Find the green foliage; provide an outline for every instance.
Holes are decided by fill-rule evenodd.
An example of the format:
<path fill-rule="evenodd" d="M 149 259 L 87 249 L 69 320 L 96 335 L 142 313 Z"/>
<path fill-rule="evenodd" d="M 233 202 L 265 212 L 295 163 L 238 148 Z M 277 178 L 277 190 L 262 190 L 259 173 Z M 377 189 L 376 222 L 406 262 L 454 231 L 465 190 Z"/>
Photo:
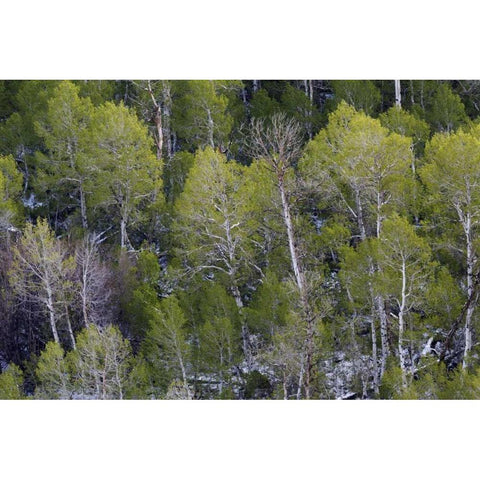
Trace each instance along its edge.
<path fill-rule="evenodd" d="M 54 342 L 48 342 L 40 356 L 38 362 L 36 369 L 37 387 L 35 391 L 36 398 L 53 399 L 67 399 L 71 397 L 72 392 L 72 388 L 66 363 L 64 359 L 65 353 L 61 346 Z"/>
<path fill-rule="evenodd" d="M 87 202 L 88 206 L 96 211 L 95 225 L 101 229 L 114 223 L 120 231 L 120 246 L 125 247 L 130 245 L 129 232 L 148 218 L 146 208 L 150 210 L 158 210 L 163 202 L 161 173 L 162 167 L 152 152 L 152 140 L 145 125 L 140 122 L 134 113 L 122 104 L 118 105 L 108 102 L 95 109 L 89 129 L 85 132 L 87 147 L 85 153 L 89 162 L 95 163 L 95 174 L 92 180 L 91 193 Z"/>
<path fill-rule="evenodd" d="M 150 320 L 155 314 L 155 310 L 158 306 L 159 302 L 157 290 L 160 272 L 160 268 L 157 256 L 151 251 L 147 249 L 140 252 L 138 256 L 136 267 L 132 268 L 132 277 L 129 282 L 128 289 L 131 293 L 128 297 L 123 299 L 125 311 L 125 316 L 136 342 L 144 338 L 146 332 L 149 327 Z"/>
<path fill-rule="evenodd" d="M 129 399 L 148 399 L 155 398 L 154 390 L 152 386 L 147 363 L 141 354 L 131 359 L 130 365 L 131 369 L 129 371 L 128 377 L 125 384 L 125 389 L 124 398 Z"/>
<path fill-rule="evenodd" d="M 234 360 L 237 347 L 237 336 L 231 319 L 227 317 L 213 317 L 205 322 L 199 329 L 200 356 L 201 362 L 201 370 L 219 377 L 220 389 L 221 394 L 224 387 L 224 383 L 228 382 L 229 372 Z"/>
<path fill-rule="evenodd" d="M 426 400 L 451 400 L 480 399 L 480 371 L 475 371 L 470 373 L 460 368 L 451 370 L 447 370 L 444 364 L 434 359 L 425 358 L 419 363 L 415 377 L 407 388 L 403 389 L 399 380 L 399 368 L 387 371 L 382 382 L 381 393 L 382 398 Z"/>
<path fill-rule="evenodd" d="M 322 118 L 320 113 L 313 103 L 310 100 L 305 93 L 291 85 L 287 85 L 281 97 L 281 110 L 287 113 L 291 117 L 297 120 L 299 124 L 301 124 L 310 139 L 314 133 L 318 132 Z"/>
<path fill-rule="evenodd" d="M 175 154 L 172 160 L 165 165 L 163 173 L 163 180 L 166 199 L 170 203 L 174 203 L 183 190 L 185 182 L 194 163 L 194 157 L 193 153 L 180 151 Z"/>
<path fill-rule="evenodd" d="M 394 106 L 387 111 L 379 115 L 379 119 L 382 125 L 391 131 L 403 136 L 411 138 L 417 155 L 422 154 L 425 144 L 428 139 L 430 131 L 429 125 L 423 120 L 401 108 Z"/>
<path fill-rule="evenodd" d="M 256 370 L 255 370 L 246 375 L 244 394 L 246 399 L 253 399 L 264 398 L 268 397 L 271 393 L 272 388 L 269 380 L 267 376 L 263 374 Z"/>
<path fill-rule="evenodd" d="M 311 189 L 321 189 L 323 195 L 322 202 L 328 199 L 329 204 L 335 206 L 356 221 L 361 239 L 367 236 L 379 235 L 383 219 L 388 216 L 395 207 L 404 207 L 404 194 L 413 179 L 409 179 L 409 168 L 413 159 L 410 139 L 388 131 L 378 120 L 373 119 L 342 102 L 336 111 L 329 115 L 329 124 L 306 147 L 304 155 L 299 163 L 299 172 Z"/>
<path fill-rule="evenodd" d="M 378 243 L 378 261 L 382 267 L 383 285 L 384 293 L 394 299 L 397 305 L 401 304 L 402 288 L 408 298 L 407 302 L 410 309 L 420 305 L 424 300 L 427 285 L 429 285 L 435 266 L 431 259 L 431 250 L 427 241 L 416 234 L 415 229 L 406 219 L 395 214 L 392 218 L 385 220 L 383 234 Z M 404 272 L 405 286 L 402 280 Z"/>
<path fill-rule="evenodd" d="M 265 89 L 259 89 L 252 97 L 250 104 L 250 113 L 253 118 L 263 118 L 268 119 L 274 114 L 280 112 L 280 106 L 278 102 L 274 99 L 270 97 Z"/>
<path fill-rule="evenodd" d="M 437 131 L 444 132 L 449 132 L 453 131 L 466 122 L 468 118 L 465 112 L 465 107 L 462 102 L 460 97 L 452 91 L 451 87 L 446 83 L 442 83 L 438 88 L 432 100 L 432 104 L 431 111 L 427 114 L 427 118 Z"/>
<path fill-rule="evenodd" d="M 0 375 L 0 400 L 17 400 L 25 398 L 23 391 L 23 374 L 21 370 L 17 365 L 13 364 L 9 364 L 7 368 Z"/>
<path fill-rule="evenodd" d="M 400 367 L 392 365 L 391 361 L 389 366 L 383 375 L 381 384 L 379 390 L 380 390 L 379 394 L 381 399 L 396 399 L 403 395 L 408 390 L 403 387 L 402 376 L 402 371 Z M 411 397 L 416 398 L 416 396 L 410 392 L 410 395 L 406 394 L 406 395 Z"/>
<path fill-rule="evenodd" d="M 35 186 L 41 200 L 49 205 L 49 209 L 65 215 L 75 214 L 79 217 L 73 222 L 87 229 L 88 221 L 86 207 L 87 202 L 86 197 L 91 187 L 93 166 L 85 154 L 87 140 L 84 134 L 90 123 L 94 108 L 90 99 L 79 97 L 79 88 L 71 82 L 64 81 L 57 86 L 47 103 L 48 107 L 45 116 L 40 120 L 35 122 L 35 130 L 37 134 L 45 143 L 47 154 L 37 152 L 36 156 L 37 172 Z"/>
<path fill-rule="evenodd" d="M 348 388 L 362 398 L 377 389 L 371 368 L 374 357 L 383 368 L 385 340 L 389 347 L 389 363 L 380 385 L 381 398 L 479 398 L 477 314 L 469 309 L 473 335 L 469 368 L 448 370 L 425 348 L 427 342 L 438 351 L 473 288 L 480 252 L 480 122 L 467 119 L 475 116 L 479 85 L 474 81 L 402 81 L 402 108 L 392 106 L 394 81 L 305 81 L 306 96 L 299 80 L 261 80 L 262 88 L 250 97 L 251 84 L 231 80 L 131 81 L 0 81 L 0 318 L 0 357 L 22 365 L 23 372 L 12 363 L 0 376 L 0 398 L 22 398 L 25 392 L 37 398 L 303 398 L 306 393 L 306 345 L 312 348 L 310 396 L 329 398 Z M 83 260 L 78 239 L 95 237 L 103 242 L 90 266 L 104 279 L 89 285 L 100 305 L 88 321 L 82 303 Z M 449 369 L 462 359 L 464 321 L 447 351 Z M 291 118 L 294 135 L 289 137 L 278 125 L 279 113 Z M 302 273 L 292 276 L 292 251 L 297 253 Z M 302 305 L 298 278 L 304 281 L 307 301 Z M 249 138 L 243 138 L 243 125 L 252 124 Z M 328 123 L 316 134 L 328 112 Z"/>
<path fill-rule="evenodd" d="M 13 248 L 13 259 L 9 273 L 9 280 L 13 290 L 18 294 L 39 305 L 44 316 L 48 318 L 53 336 L 56 342 L 60 342 L 57 325 L 65 312 L 65 306 L 69 299 L 73 285 L 72 280 L 72 275 L 75 268 L 75 258 L 69 255 L 63 243 L 56 238 L 48 223 L 45 219 L 38 219 L 37 224 L 27 223 L 18 245 Z M 69 331 L 72 329 L 67 315 L 65 319 Z"/>
<path fill-rule="evenodd" d="M 425 153 L 427 162 L 419 173 L 427 189 L 429 210 L 429 223 L 433 225 L 435 237 L 443 237 L 442 242 L 448 249 L 459 249 L 466 253 L 466 240 L 477 232 L 480 224 L 478 216 L 480 209 L 480 193 L 477 187 L 480 183 L 480 126 L 475 126 L 467 132 L 460 130 L 451 134 L 436 134 L 427 145 Z M 479 246 L 473 241 L 472 245 L 475 251 Z"/>
<path fill-rule="evenodd" d="M 109 80 L 81 80 L 73 82 L 79 87 L 79 96 L 90 99 L 93 104 L 97 106 L 107 101 L 113 101 L 115 96 L 116 88 L 115 81 Z"/>
<path fill-rule="evenodd" d="M 166 392 L 171 382 L 175 380 L 182 381 L 184 386 L 188 390 L 186 374 L 187 363 L 191 354 L 191 348 L 187 341 L 186 318 L 176 297 L 171 296 L 162 300 L 158 308 L 155 308 L 145 340 L 142 346 L 142 352 L 146 361 L 147 361 L 153 387 L 161 392 Z"/>
<path fill-rule="evenodd" d="M 71 376 L 72 387 L 75 394 L 81 398 L 106 399 L 123 399 L 128 388 L 132 360 L 130 344 L 122 335 L 117 327 L 109 326 L 103 329 L 92 325 L 80 332 L 77 338 L 77 348 L 67 354 L 66 360 Z"/>
<path fill-rule="evenodd" d="M 261 333 L 266 337 L 273 336 L 277 328 L 286 324 L 288 315 L 290 314 L 291 302 L 289 288 L 284 282 L 279 281 L 277 275 L 272 270 L 268 270 L 261 284 L 255 293 L 249 308 L 246 309 L 247 322 L 251 331 Z"/>
<path fill-rule="evenodd" d="M 376 113 L 381 101 L 381 96 L 380 92 L 373 82 L 368 80 L 337 80 L 331 82 L 334 93 L 334 106 L 338 105 L 342 100 L 353 106 L 357 110 L 361 110 L 368 115 L 373 115 Z"/>
<path fill-rule="evenodd" d="M 449 329 L 452 319 L 457 318 L 460 313 L 464 300 L 461 289 L 455 280 L 445 267 L 440 267 L 436 273 L 435 280 L 430 283 L 426 295 L 426 309 L 428 316 L 428 321 L 433 327 Z"/>
<path fill-rule="evenodd" d="M 22 147 L 34 150 L 41 146 L 41 139 L 36 135 L 34 123 L 43 119 L 46 113 L 48 106 L 48 100 L 59 82 L 57 81 L 22 81 L 13 101 L 15 111 L 5 123 L 5 132 L 9 138 L 10 153 L 14 152 L 17 148 Z"/>
<path fill-rule="evenodd" d="M 16 166 L 15 159 L 11 156 L 4 156 L 0 155 L 0 230 L 8 229 L 11 226 L 19 226 L 22 222 L 23 207 L 20 202 L 22 192 L 23 176 Z"/>
<path fill-rule="evenodd" d="M 218 82 L 202 80 L 190 80 L 178 82 L 177 87 L 177 100 L 173 106 L 173 115 L 172 119 L 173 125 L 179 136 L 185 143 L 184 149 L 192 151 L 209 146 L 213 148 L 226 146 L 233 124 L 233 119 L 229 112 L 229 99 Z"/>
<path fill-rule="evenodd" d="M 173 231 L 178 243 L 177 255 L 183 258 L 188 269 L 193 273 L 199 272 L 223 275 L 235 296 L 240 283 L 248 272 L 249 264 L 254 254 L 255 243 L 253 242 L 256 224 L 254 199 L 250 196 L 251 188 L 250 184 L 251 178 L 246 174 L 247 168 L 233 161 L 227 161 L 225 156 L 208 147 L 203 151 L 198 151 L 183 191 L 175 205 L 176 220 L 173 226 Z"/>

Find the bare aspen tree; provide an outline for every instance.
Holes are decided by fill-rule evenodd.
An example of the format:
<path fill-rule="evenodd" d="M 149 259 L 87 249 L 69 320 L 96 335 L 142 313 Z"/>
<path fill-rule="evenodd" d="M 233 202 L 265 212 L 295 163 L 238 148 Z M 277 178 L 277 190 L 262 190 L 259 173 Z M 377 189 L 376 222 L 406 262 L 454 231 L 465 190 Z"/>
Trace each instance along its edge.
<path fill-rule="evenodd" d="M 26 227 L 18 246 L 13 248 L 14 258 L 10 275 L 10 281 L 17 294 L 28 298 L 41 305 L 47 311 L 52 334 L 56 343 L 60 343 L 57 325 L 59 321 L 65 314 L 66 293 L 69 289 L 71 284 L 70 277 L 74 268 L 74 261 L 60 241 L 56 239 L 46 220 L 40 219 L 35 227 L 30 222 Z M 72 346 L 76 345 L 69 317 L 65 316 Z"/>
<path fill-rule="evenodd" d="M 292 173 L 294 165 L 302 153 L 302 138 L 301 129 L 298 123 L 281 113 L 273 115 L 269 122 L 259 118 L 253 121 L 247 146 L 251 156 L 262 161 L 265 166 L 275 175 L 279 195 L 281 199 L 282 214 L 285 230 L 288 240 L 290 258 L 301 303 L 307 332 L 305 344 L 305 366 L 304 385 L 306 399 L 311 397 L 311 385 L 314 363 L 314 327 L 315 319 L 310 304 L 304 269 L 302 265 L 298 248 L 298 239 L 296 235 L 291 210 L 291 202 L 290 193 L 287 188 L 287 177 Z"/>
<path fill-rule="evenodd" d="M 103 239 L 99 234 L 88 234 L 77 247 L 75 253 L 77 268 L 77 273 L 78 295 L 80 299 L 82 317 L 85 327 L 92 323 L 99 325 L 104 325 L 108 319 L 108 304 L 111 294 L 111 292 L 107 285 L 110 277 L 110 273 L 107 267 L 103 265 L 100 259 L 100 255 L 99 246 Z"/>

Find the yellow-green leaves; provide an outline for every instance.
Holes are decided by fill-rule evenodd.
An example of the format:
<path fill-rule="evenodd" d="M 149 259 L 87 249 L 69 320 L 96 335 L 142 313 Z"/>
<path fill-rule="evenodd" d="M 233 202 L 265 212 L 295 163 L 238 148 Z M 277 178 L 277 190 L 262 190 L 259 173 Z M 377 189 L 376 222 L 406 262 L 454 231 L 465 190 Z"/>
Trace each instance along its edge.
<path fill-rule="evenodd" d="M 23 176 L 17 168 L 15 161 L 11 155 L 7 156 L 0 155 L 0 230 L 6 230 L 21 222 L 22 207 L 20 201 L 22 190 Z"/>

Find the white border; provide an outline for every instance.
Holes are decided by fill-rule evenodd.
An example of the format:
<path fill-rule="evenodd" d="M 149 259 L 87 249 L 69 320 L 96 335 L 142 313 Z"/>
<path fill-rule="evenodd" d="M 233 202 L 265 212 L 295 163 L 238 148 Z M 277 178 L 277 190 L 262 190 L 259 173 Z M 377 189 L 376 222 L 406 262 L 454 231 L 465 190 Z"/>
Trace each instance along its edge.
<path fill-rule="evenodd" d="M 18 0 L 2 5 L 0 78 L 49 79 L 93 79 L 158 78 L 162 79 L 241 78 L 278 79 L 307 78 L 327 79 L 338 78 L 366 79 L 455 78 L 479 78 L 477 18 L 472 0 L 426 2 L 419 0 L 405 0 L 393 2 L 382 0 L 294 0 L 244 0 L 237 2 L 222 0 L 134 0 L 86 0 L 74 3 L 57 0 Z"/>

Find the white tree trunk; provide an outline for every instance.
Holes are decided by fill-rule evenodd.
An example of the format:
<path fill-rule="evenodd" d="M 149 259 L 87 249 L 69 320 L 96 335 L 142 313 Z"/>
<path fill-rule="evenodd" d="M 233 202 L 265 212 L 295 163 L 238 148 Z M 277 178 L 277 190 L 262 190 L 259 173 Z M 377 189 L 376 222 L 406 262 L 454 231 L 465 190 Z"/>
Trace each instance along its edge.
<path fill-rule="evenodd" d="M 372 309 L 371 322 L 371 330 L 372 352 L 373 374 L 373 386 L 375 394 L 379 393 L 378 385 L 379 385 L 378 365 L 377 344 L 377 338 L 375 320 L 375 309 Z"/>
<path fill-rule="evenodd" d="M 88 229 L 87 211 L 86 206 L 85 193 L 83 189 L 83 185 L 81 181 L 80 184 L 79 190 L 80 198 L 80 202 L 81 216 L 82 226 L 85 231 L 89 230 Z"/>
<path fill-rule="evenodd" d="M 48 281 L 46 285 L 47 297 L 47 308 L 49 313 L 49 317 L 52 333 L 54 337 L 54 341 L 60 345 L 60 342 L 56 325 L 56 316 L 54 306 L 52 289 Z"/>
<path fill-rule="evenodd" d="M 208 132 L 208 141 L 209 145 L 213 148 L 215 147 L 214 140 L 214 123 L 212 118 L 210 109 L 207 108 L 207 112 Z"/>
<path fill-rule="evenodd" d="M 69 332 L 70 339 L 72 346 L 73 350 L 76 350 L 76 343 L 73 331 L 70 320 L 69 312 L 68 311 L 68 307 L 66 303 L 65 306 L 65 314 L 68 332 Z"/>
<path fill-rule="evenodd" d="M 467 248 L 467 298 L 470 298 L 473 292 L 474 276 L 473 277 L 474 261 L 475 263 L 471 234 L 471 217 L 470 213 L 467 213 L 465 221 L 465 229 Z M 468 360 L 472 346 L 472 319 L 474 311 L 474 302 L 471 302 L 468 308 L 467 308 L 465 324 L 465 343 L 463 363 L 462 365 L 464 369 L 468 367 Z"/>
<path fill-rule="evenodd" d="M 363 242 L 366 238 L 366 231 L 363 216 L 363 209 L 360 196 L 360 189 L 357 187 L 355 187 L 355 199 L 357 214 L 357 222 L 360 233 L 360 237 Z"/>
<path fill-rule="evenodd" d="M 376 307 L 380 320 L 380 327 L 381 347 L 380 368 L 380 372 L 379 377 L 382 378 L 384 373 L 386 369 L 386 363 L 388 355 L 388 334 L 387 317 L 385 309 L 384 302 L 383 298 L 379 295 L 375 296 Z"/>
<path fill-rule="evenodd" d="M 292 266 L 302 302 L 305 300 L 305 289 L 303 273 L 300 265 L 295 239 L 293 224 L 284 185 L 283 180 L 279 180 L 278 184 L 282 205 L 283 216 L 288 238 L 289 248 Z"/>
<path fill-rule="evenodd" d="M 304 378 L 305 366 L 305 362 L 303 354 L 301 358 L 301 363 L 298 382 L 297 392 L 296 396 L 297 400 L 301 399 L 301 392 L 302 386 L 304 383 L 303 376 Z"/>
<path fill-rule="evenodd" d="M 404 261 L 402 265 L 402 284 L 401 301 L 400 308 L 398 316 L 399 324 L 398 347 L 399 351 L 400 365 L 402 372 L 402 383 L 404 388 L 408 387 L 407 386 L 406 371 L 407 371 L 406 364 L 406 359 L 405 352 L 403 347 L 404 339 L 404 318 L 406 306 L 406 266 Z"/>
<path fill-rule="evenodd" d="M 290 209 L 282 177 L 278 177 L 278 183 L 282 204 L 284 222 L 286 227 L 291 260 L 303 310 L 304 318 L 306 322 L 305 361 L 305 366 L 302 372 L 302 379 L 305 374 L 305 396 L 308 400 L 311 395 L 311 385 L 313 364 L 314 338 L 314 326 L 312 317 L 309 306 L 304 276 L 296 245 L 293 223 L 291 218 Z"/>
<path fill-rule="evenodd" d="M 401 108 L 401 89 L 400 80 L 395 80 L 395 102 L 397 107 Z"/>

